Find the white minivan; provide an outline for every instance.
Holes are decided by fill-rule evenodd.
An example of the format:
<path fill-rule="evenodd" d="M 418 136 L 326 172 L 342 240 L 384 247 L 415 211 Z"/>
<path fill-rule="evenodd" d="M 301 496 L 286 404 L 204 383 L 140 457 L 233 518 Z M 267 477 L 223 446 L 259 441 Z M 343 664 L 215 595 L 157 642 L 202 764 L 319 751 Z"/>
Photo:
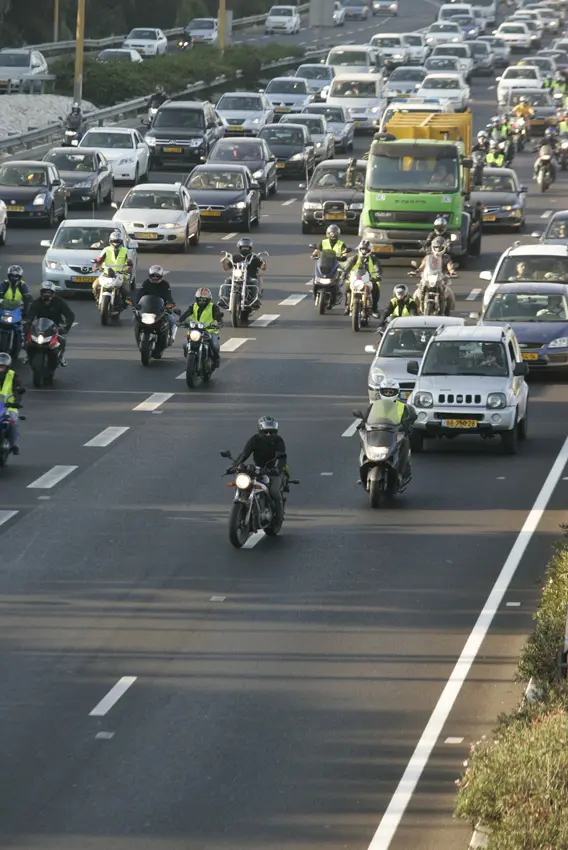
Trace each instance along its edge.
<path fill-rule="evenodd" d="M 329 52 L 324 64 L 332 66 L 336 75 L 339 74 L 343 75 L 353 73 L 358 74 L 377 73 L 378 69 L 379 55 L 375 48 L 373 48 L 368 45 L 344 45 L 333 47 Z"/>
<path fill-rule="evenodd" d="M 355 74 L 341 74 L 335 77 L 329 88 L 326 99 L 326 104 L 330 106 L 342 106 L 348 109 L 353 119 L 354 127 L 358 129 L 373 129 L 375 120 L 381 116 L 386 104 L 383 88 L 383 79 L 381 74 Z"/>
<path fill-rule="evenodd" d="M 472 4 L 466 3 L 445 3 L 440 6 L 437 21 L 446 21 L 452 18 L 456 15 L 470 15 L 475 18 L 477 24 L 483 30 L 485 29 L 486 21 L 482 12 Z"/>

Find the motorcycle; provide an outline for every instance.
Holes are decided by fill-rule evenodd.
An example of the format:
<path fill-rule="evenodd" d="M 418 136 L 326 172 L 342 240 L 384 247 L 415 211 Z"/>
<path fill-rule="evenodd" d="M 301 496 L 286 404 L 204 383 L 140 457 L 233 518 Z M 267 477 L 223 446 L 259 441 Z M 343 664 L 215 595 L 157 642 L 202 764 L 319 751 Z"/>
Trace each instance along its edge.
<path fill-rule="evenodd" d="M 561 170 L 566 170 L 568 167 L 568 136 L 565 135 L 560 138 L 560 141 L 558 151 L 558 157 L 559 163 Z"/>
<path fill-rule="evenodd" d="M 81 133 L 77 130 L 67 128 L 64 132 L 62 146 L 66 147 L 68 146 L 77 147 L 81 139 Z"/>
<path fill-rule="evenodd" d="M 313 296 L 316 309 L 320 315 L 325 315 L 326 309 L 330 309 L 341 302 L 340 286 L 341 282 L 341 269 L 338 258 L 334 251 L 322 251 L 319 257 L 315 262 L 315 269 L 313 281 Z M 317 245 L 309 245 L 310 248 L 317 249 Z"/>
<path fill-rule="evenodd" d="M 513 137 L 516 149 L 518 152 L 522 152 L 527 142 L 527 126 L 526 119 L 521 116 L 513 120 L 512 127 Z"/>
<path fill-rule="evenodd" d="M 372 279 L 367 269 L 355 269 L 351 271 L 349 280 L 351 325 L 354 332 L 358 332 L 361 327 L 367 327 L 372 314 Z"/>
<path fill-rule="evenodd" d="M 249 464 L 241 464 L 234 470 L 234 461 L 229 450 L 221 451 L 221 456 L 232 461 L 233 465 L 227 469 L 224 475 L 235 475 L 234 481 L 227 486 L 236 488 L 235 495 L 229 519 L 229 539 L 234 548 L 241 548 L 252 534 L 262 531 L 268 536 L 273 537 L 278 535 L 281 529 L 282 521 L 275 520 L 274 511 L 269 489 L 270 477 L 268 473 L 270 464 L 265 469 Z M 299 484 L 297 479 L 288 479 L 288 484 Z M 286 499 L 283 493 L 283 502 L 285 510 Z M 278 458 L 274 458 L 273 465 Z"/>
<path fill-rule="evenodd" d="M 186 37 L 183 37 L 185 38 L 180 39 L 177 44 L 178 50 L 183 51 L 184 51 L 193 47 L 192 41 Z"/>
<path fill-rule="evenodd" d="M 248 269 L 252 256 L 243 258 L 242 262 L 233 262 L 233 255 L 223 250 L 222 255 L 223 259 L 232 260 L 231 281 L 225 281 L 220 288 L 218 305 L 230 311 L 232 327 L 236 328 L 240 327 L 241 323 L 248 321 L 250 314 L 261 307 L 261 296 L 258 281 L 248 277 Z M 268 252 L 260 252 L 257 256 L 264 261 L 268 256 Z"/>
<path fill-rule="evenodd" d="M 184 345 L 184 354 L 186 358 L 186 367 L 185 374 L 187 387 L 193 390 L 199 381 L 207 383 L 215 369 L 210 343 L 211 335 L 205 325 L 201 322 L 192 321 L 183 324 L 187 329 L 186 341 Z M 214 322 L 213 327 L 217 328 L 218 324 Z"/>
<path fill-rule="evenodd" d="M 368 493 L 371 507 L 375 509 L 379 508 L 383 499 L 404 493 L 412 477 L 403 480 L 402 471 L 405 467 L 410 453 L 408 438 L 400 430 L 398 426 L 385 420 L 380 424 L 358 426 L 361 445 L 359 461 L 360 482 Z M 364 415 L 359 411 L 352 411 L 355 417 L 362 419 Z"/>
<path fill-rule="evenodd" d="M 6 407 L 6 396 L 0 395 L 0 468 L 6 466 L 11 450 L 11 446 L 9 436 L 9 429 L 12 415 L 10 410 Z M 19 420 L 25 420 L 25 416 L 19 414 Z M 14 406 L 18 408 L 22 406 L 18 402 Z"/>
<path fill-rule="evenodd" d="M 170 337 L 170 325 L 167 315 L 167 306 L 163 299 L 153 295 L 143 295 L 134 310 L 134 325 L 135 337 L 141 356 L 141 361 L 144 366 L 149 366 L 151 359 L 160 359 L 164 351 L 173 344 L 177 330 L 175 326 Z M 176 315 L 181 315 L 181 310 L 173 309 Z"/>
<path fill-rule="evenodd" d="M 22 321 L 23 309 L 21 304 L 10 309 L 1 306 L 0 300 L 0 352 L 5 352 L 9 354 L 14 362 L 17 360 L 22 344 Z"/>
<path fill-rule="evenodd" d="M 150 106 L 148 109 L 147 118 L 147 123 L 149 129 L 152 125 L 158 110 L 158 109 L 159 108 Z"/>
<path fill-rule="evenodd" d="M 61 330 L 51 319 L 45 318 L 34 319 L 31 325 L 26 331 L 26 350 L 28 361 L 32 371 L 34 387 L 40 388 L 47 384 L 52 384 L 55 372 L 59 365 L 59 360 L 61 353 Z"/>
<path fill-rule="evenodd" d="M 483 173 L 485 161 L 486 151 L 477 150 L 472 152 L 472 159 L 473 165 L 471 171 L 473 186 L 481 186 L 483 182 Z"/>
<path fill-rule="evenodd" d="M 536 179 L 542 193 L 544 193 L 552 185 L 552 169 L 551 156 L 547 154 L 545 155 L 540 155 L 539 160 L 539 164 L 537 170 Z"/>
<path fill-rule="evenodd" d="M 447 300 L 446 296 L 449 285 L 449 279 L 443 269 L 443 256 L 430 254 L 426 258 L 425 266 L 422 272 L 422 276 L 415 296 L 417 300 L 421 314 L 427 316 L 441 316 L 446 315 Z M 415 276 L 417 272 L 417 265 L 415 261 L 411 261 L 414 271 L 408 272 L 409 276 Z"/>
<path fill-rule="evenodd" d="M 122 295 L 121 288 L 125 278 L 123 275 L 116 273 L 111 269 L 103 269 L 98 279 L 99 291 L 97 305 L 100 315 L 101 324 L 104 326 L 108 325 L 109 320 L 118 321 L 121 313 L 127 306 Z"/>

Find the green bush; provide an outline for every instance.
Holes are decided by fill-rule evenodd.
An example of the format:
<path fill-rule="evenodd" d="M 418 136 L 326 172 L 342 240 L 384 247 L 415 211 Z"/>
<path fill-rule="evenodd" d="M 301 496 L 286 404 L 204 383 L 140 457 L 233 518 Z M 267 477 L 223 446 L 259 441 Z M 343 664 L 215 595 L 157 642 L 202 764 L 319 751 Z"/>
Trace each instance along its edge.
<path fill-rule="evenodd" d="M 214 49 L 199 47 L 187 52 L 172 53 L 138 64 L 116 63 L 97 63 L 93 57 L 86 56 L 83 79 L 83 97 L 101 108 L 150 94 L 159 83 L 170 93 L 175 93 L 200 80 L 208 82 L 221 75 L 233 76 L 237 70 L 243 71 L 243 77 L 239 82 L 239 89 L 258 84 L 261 65 L 290 56 L 303 57 L 305 49 L 283 45 L 271 45 L 263 48 L 236 46 L 227 48 L 222 56 Z M 50 71 L 56 75 L 56 94 L 73 95 L 74 57 L 66 56 L 53 61 Z"/>

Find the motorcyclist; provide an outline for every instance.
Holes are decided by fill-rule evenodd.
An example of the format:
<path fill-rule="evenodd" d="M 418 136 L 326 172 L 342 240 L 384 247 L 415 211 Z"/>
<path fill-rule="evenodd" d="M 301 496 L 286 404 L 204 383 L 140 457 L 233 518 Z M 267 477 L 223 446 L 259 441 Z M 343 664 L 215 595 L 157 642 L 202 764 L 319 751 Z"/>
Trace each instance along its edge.
<path fill-rule="evenodd" d="M 357 250 L 357 253 L 348 259 L 344 267 L 344 271 L 346 283 L 346 298 L 345 315 L 349 315 L 349 295 L 350 291 L 349 276 L 352 270 L 363 269 L 368 271 L 372 285 L 372 312 L 374 318 L 379 318 L 378 310 L 378 306 L 380 295 L 380 286 L 382 275 L 382 270 L 380 262 L 377 258 L 373 257 L 371 243 L 367 240 L 362 240 Z"/>
<path fill-rule="evenodd" d="M 95 267 L 105 267 L 108 269 L 113 269 L 116 274 L 122 275 L 122 282 L 121 291 L 125 304 L 130 299 L 130 281 L 133 265 L 132 261 L 128 258 L 128 252 L 121 233 L 118 229 L 111 233 L 109 240 L 109 244 L 95 261 Z M 98 301 L 100 287 L 98 278 L 93 282 L 92 289 L 94 297 Z"/>
<path fill-rule="evenodd" d="M 7 271 L 6 279 L 0 283 L 0 300 L 4 309 L 11 310 L 15 309 L 22 303 L 22 319 L 26 318 L 27 311 L 32 301 L 32 296 L 29 288 L 23 278 L 24 273 L 22 267 L 18 265 L 11 265 Z"/>
<path fill-rule="evenodd" d="M 511 112 L 515 119 L 523 118 L 525 122 L 525 126 L 526 136 L 529 137 L 531 128 L 531 120 L 535 114 L 534 109 L 528 101 L 526 97 L 521 96 L 518 103 L 512 108 Z"/>
<path fill-rule="evenodd" d="M 263 291 L 263 281 L 260 272 L 265 270 L 267 266 L 266 261 L 253 252 L 253 241 L 248 237 L 242 237 L 237 244 L 238 253 L 233 254 L 232 258 L 222 257 L 221 263 L 225 272 L 229 272 L 233 267 L 234 264 L 247 260 L 247 282 L 256 283 L 259 289 L 259 301 L 262 297 Z M 226 279 L 225 283 L 230 285 L 231 281 Z"/>
<path fill-rule="evenodd" d="M 544 137 L 544 142 L 550 145 L 552 149 L 554 154 L 556 155 L 559 141 L 558 136 L 557 129 L 554 127 L 548 127 L 545 132 Z"/>
<path fill-rule="evenodd" d="M 501 167 L 504 166 L 505 160 L 505 153 L 500 148 L 499 144 L 495 139 L 491 139 L 488 152 L 485 158 L 485 164 L 489 166 Z"/>
<path fill-rule="evenodd" d="M 348 251 L 346 244 L 340 239 L 341 231 L 337 225 L 333 224 L 328 226 L 326 232 L 326 236 L 314 250 L 312 256 L 317 259 L 323 251 L 332 251 L 336 254 L 338 261 L 342 261 L 346 259 Z"/>
<path fill-rule="evenodd" d="M 404 284 L 396 284 L 393 290 L 393 297 L 390 302 L 383 315 L 383 327 L 390 317 L 396 318 L 405 316 L 418 315 L 420 311 L 415 300 L 409 296 L 408 287 Z"/>
<path fill-rule="evenodd" d="M 171 312 L 175 304 L 170 284 L 165 278 L 167 272 L 158 264 L 150 266 L 148 273 L 148 277 L 144 280 L 140 289 L 137 293 L 136 306 L 142 297 L 146 295 L 154 296 L 160 298 L 165 302 L 167 309 L 166 313 L 169 324 L 169 340 L 171 345 L 175 336 L 175 330 L 177 323 L 176 316 Z"/>
<path fill-rule="evenodd" d="M 400 463 L 402 483 L 408 483 L 411 477 L 411 470 L 409 436 L 413 425 L 417 418 L 417 414 L 413 406 L 400 400 L 400 387 L 396 380 L 386 377 L 378 388 L 378 399 L 370 404 L 358 428 L 363 429 L 366 424 L 372 425 L 387 421 L 398 426 L 405 437 L 400 449 Z"/>
<path fill-rule="evenodd" d="M 82 112 L 79 102 L 73 102 L 71 110 L 66 119 L 65 128 L 69 130 L 76 131 L 80 138 L 82 135 L 84 118 Z"/>
<path fill-rule="evenodd" d="M 169 99 L 162 85 L 157 85 L 154 92 L 150 96 L 148 102 L 148 109 L 157 109 L 164 103 Z"/>
<path fill-rule="evenodd" d="M 475 143 L 472 148 L 472 152 L 480 152 L 486 154 L 488 150 L 489 142 L 489 138 L 488 133 L 484 130 L 480 130 L 477 134 Z"/>
<path fill-rule="evenodd" d="M 258 420 L 257 433 L 250 438 L 235 461 L 233 471 L 252 454 L 255 465 L 266 470 L 270 479 L 269 490 L 273 503 L 276 521 L 281 521 L 283 517 L 284 506 L 282 493 L 287 491 L 289 472 L 287 464 L 287 452 L 285 442 L 278 432 L 278 423 L 273 417 L 263 416 Z"/>
<path fill-rule="evenodd" d="M 439 237 L 448 238 L 448 222 L 447 217 L 442 215 L 437 217 L 434 221 L 433 229 L 429 234 L 424 243 L 423 248 L 426 252 L 430 249 L 433 240 Z"/>
<path fill-rule="evenodd" d="M 556 178 L 557 170 L 554 152 L 554 150 L 550 144 L 549 145 L 545 139 L 545 143 L 540 148 L 534 164 L 533 174 L 533 178 L 537 179 L 538 172 L 542 164 L 542 157 L 548 157 L 547 161 L 551 170 L 551 181 L 554 182 Z"/>
<path fill-rule="evenodd" d="M 75 320 L 75 315 L 65 300 L 56 294 L 55 286 L 50 280 L 42 283 L 39 297 L 31 302 L 27 315 L 27 323 L 31 323 L 36 319 L 45 318 L 49 319 L 59 326 L 60 335 L 59 364 L 63 367 L 67 366 L 67 362 L 64 356 L 66 345 L 65 335 L 69 332 Z"/>
<path fill-rule="evenodd" d="M 11 453 L 15 455 L 19 455 L 19 441 L 18 412 L 21 406 L 17 398 L 25 392 L 19 377 L 12 367 L 12 359 L 8 353 L 0 353 L 0 397 L 4 396 L 6 406 L 9 416 L 7 435 L 10 445 Z"/>
<path fill-rule="evenodd" d="M 207 329 L 210 336 L 210 341 L 213 364 L 216 369 L 220 364 L 220 344 L 219 329 L 212 323 L 220 323 L 224 316 L 218 305 L 213 302 L 211 291 L 205 287 L 197 289 L 195 300 L 179 318 L 179 325 L 188 319 L 203 323 Z"/>
<path fill-rule="evenodd" d="M 559 122 L 557 126 L 558 132 L 561 136 L 568 135 L 568 120 L 566 112 L 562 112 L 560 116 Z"/>
<path fill-rule="evenodd" d="M 448 250 L 448 242 L 442 237 L 436 237 L 431 244 L 431 252 L 434 258 L 441 257 L 441 263 L 442 273 L 450 277 L 456 277 L 457 273 Z M 450 287 L 446 287 L 444 293 L 444 314 L 449 316 L 456 306 L 455 295 Z M 428 257 L 425 255 L 415 273 L 421 275 L 428 263 Z M 420 286 L 419 286 L 413 296 L 414 301 L 419 302 L 419 298 Z"/>

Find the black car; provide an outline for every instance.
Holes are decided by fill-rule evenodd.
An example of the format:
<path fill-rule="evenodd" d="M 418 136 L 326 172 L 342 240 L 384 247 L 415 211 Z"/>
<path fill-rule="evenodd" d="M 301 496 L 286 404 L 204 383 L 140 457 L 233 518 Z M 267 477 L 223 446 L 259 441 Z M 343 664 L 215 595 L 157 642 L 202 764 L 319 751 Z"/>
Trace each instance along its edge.
<path fill-rule="evenodd" d="M 244 165 L 252 174 L 254 180 L 259 183 L 263 199 L 267 198 L 271 194 L 276 194 L 278 182 L 277 177 L 276 158 L 263 139 L 251 138 L 236 139 L 232 138 L 225 138 L 218 141 L 213 148 L 208 159 L 208 163 L 223 163 Z"/>
<path fill-rule="evenodd" d="M 316 230 L 324 230 L 330 223 L 338 224 L 343 231 L 358 232 L 359 221 L 363 205 L 366 167 L 367 163 L 363 160 L 349 159 L 334 159 L 324 161 L 317 166 L 310 182 L 303 200 L 302 215 L 302 233 L 306 234 Z"/>
<path fill-rule="evenodd" d="M 210 103 L 194 101 L 168 101 L 159 108 L 154 118 L 152 125 L 145 138 L 150 148 L 150 169 L 155 169 L 165 165 L 182 166 L 204 162 L 215 142 L 224 135 L 224 123 Z"/>
<path fill-rule="evenodd" d="M 501 227 L 506 226 L 518 231 L 522 230 L 525 220 L 525 194 L 528 190 L 526 186 L 520 185 L 515 171 L 510 168 L 485 166 L 483 170 L 482 185 L 471 192 L 471 205 L 480 204 L 484 231 L 493 226 Z"/>
<path fill-rule="evenodd" d="M 243 165 L 207 163 L 196 167 L 185 181 L 185 185 L 190 192 L 193 200 L 199 206 L 202 226 L 219 227 L 236 226 L 248 233 L 253 224 L 258 225 L 260 220 L 261 193 L 259 183 L 255 181 L 249 169 Z"/>
<path fill-rule="evenodd" d="M 6 162 L 0 166 L 0 199 L 6 203 L 9 221 L 34 220 L 46 222 L 53 227 L 67 216 L 67 207 L 66 186 L 55 165 L 43 161 L 25 160 L 20 161 L 15 160 Z"/>
<path fill-rule="evenodd" d="M 545 232 L 537 231 L 531 233 L 532 236 L 540 239 L 540 242 L 546 245 L 568 245 L 568 210 L 558 210 L 548 220 Z"/>
<path fill-rule="evenodd" d="M 265 140 L 270 150 L 276 156 L 278 173 L 305 177 L 315 166 L 315 150 L 307 127 L 302 124 L 278 124 L 267 124 L 260 132 L 259 137 Z"/>
<path fill-rule="evenodd" d="M 102 153 L 93 148 L 75 148 L 64 147 L 52 149 L 45 154 L 44 161 L 52 163 L 58 170 L 67 187 L 67 199 L 69 207 L 73 204 L 82 205 L 86 204 L 91 205 L 96 209 L 103 203 L 110 205 L 113 200 L 114 183 L 112 170 L 110 165 Z"/>

